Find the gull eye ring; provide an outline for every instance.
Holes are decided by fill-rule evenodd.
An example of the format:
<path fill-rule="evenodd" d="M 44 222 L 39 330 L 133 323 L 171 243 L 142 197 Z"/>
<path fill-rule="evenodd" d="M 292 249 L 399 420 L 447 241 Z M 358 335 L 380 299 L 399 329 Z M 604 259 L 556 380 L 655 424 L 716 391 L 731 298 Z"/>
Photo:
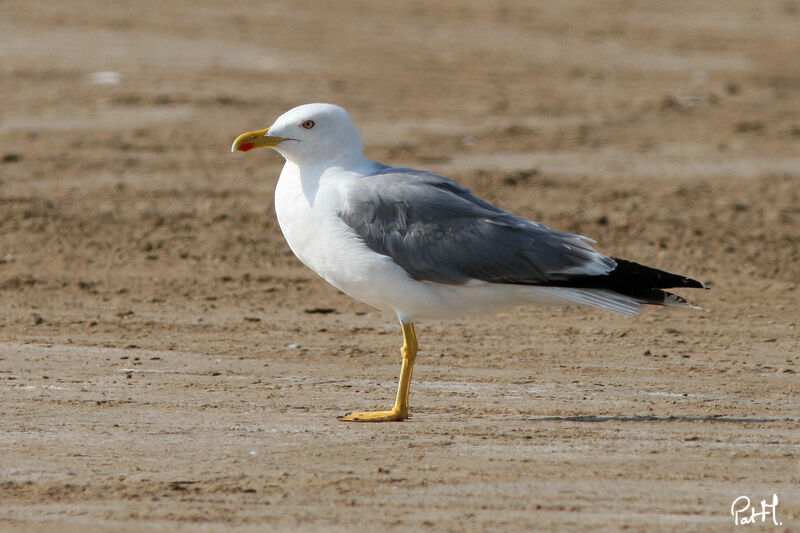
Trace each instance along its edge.
<path fill-rule="evenodd" d="M 308 130 L 312 129 L 315 125 L 315 122 L 312 120 L 305 120 L 301 125 L 304 129 L 308 129 Z"/>

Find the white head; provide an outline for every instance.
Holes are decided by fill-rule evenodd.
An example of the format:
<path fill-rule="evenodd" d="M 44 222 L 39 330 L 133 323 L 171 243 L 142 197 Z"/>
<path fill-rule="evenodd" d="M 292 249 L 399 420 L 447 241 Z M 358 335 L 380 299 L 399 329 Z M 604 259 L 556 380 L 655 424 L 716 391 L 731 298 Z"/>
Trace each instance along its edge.
<path fill-rule="evenodd" d="M 321 103 L 312 103 L 293 108 L 279 117 L 272 126 L 266 129 L 242 134 L 233 143 L 231 151 L 247 151 L 259 147 L 272 147 L 288 160 L 299 165 L 314 165 L 333 160 L 345 155 L 361 156 L 364 148 L 359 131 L 345 109 L 337 105 Z"/>

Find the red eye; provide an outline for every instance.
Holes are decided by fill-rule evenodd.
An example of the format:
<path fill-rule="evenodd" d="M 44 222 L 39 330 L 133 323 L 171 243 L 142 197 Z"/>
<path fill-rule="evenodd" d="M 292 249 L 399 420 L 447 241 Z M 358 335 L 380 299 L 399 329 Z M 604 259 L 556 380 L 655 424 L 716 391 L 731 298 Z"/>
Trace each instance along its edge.
<path fill-rule="evenodd" d="M 311 129 L 315 126 L 315 122 L 312 120 L 307 120 L 302 123 L 302 127 L 305 129 Z"/>

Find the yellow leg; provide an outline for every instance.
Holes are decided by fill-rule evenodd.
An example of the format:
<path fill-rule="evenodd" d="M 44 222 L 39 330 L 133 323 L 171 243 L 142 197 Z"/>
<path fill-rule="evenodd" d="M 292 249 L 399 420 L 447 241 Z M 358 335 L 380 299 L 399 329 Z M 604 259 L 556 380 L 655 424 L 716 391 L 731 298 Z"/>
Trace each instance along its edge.
<path fill-rule="evenodd" d="M 402 365 L 395 405 L 392 409 L 387 411 L 355 412 L 349 413 L 339 418 L 340 421 L 361 422 L 401 421 L 409 417 L 409 398 L 411 377 L 418 347 L 417 340 L 413 323 L 401 323 L 404 341 L 401 351 L 402 359 Z"/>

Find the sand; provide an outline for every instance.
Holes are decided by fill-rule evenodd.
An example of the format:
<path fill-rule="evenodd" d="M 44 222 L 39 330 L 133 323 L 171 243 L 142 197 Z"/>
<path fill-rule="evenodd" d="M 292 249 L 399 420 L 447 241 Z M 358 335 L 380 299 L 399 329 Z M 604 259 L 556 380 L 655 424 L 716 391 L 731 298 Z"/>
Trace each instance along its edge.
<path fill-rule="evenodd" d="M 0 531 L 324 531 L 735 530 L 731 506 L 738 496 L 779 501 L 774 514 L 745 530 L 796 531 L 800 529 L 800 103 L 800 4 L 794 1 L 698 3 L 560 2 L 531 6 L 526 2 L 344 2 L 325 6 L 317 2 L 2 2 L 0 60 Z M 342 424 L 335 417 L 351 410 L 387 408 L 393 400 L 399 366 L 400 329 L 395 319 L 341 295 L 293 258 L 274 219 L 273 192 L 282 159 L 268 150 L 230 155 L 229 144 L 241 132 L 268 126 L 283 110 L 315 100 L 345 105 L 362 128 L 369 158 L 449 175 L 499 206 L 562 230 L 594 236 L 601 251 L 700 279 L 713 289 L 680 293 L 709 312 L 650 307 L 638 320 L 586 308 L 519 308 L 484 317 L 419 323 L 420 353 L 412 385 L 412 418 L 400 424 Z"/>

